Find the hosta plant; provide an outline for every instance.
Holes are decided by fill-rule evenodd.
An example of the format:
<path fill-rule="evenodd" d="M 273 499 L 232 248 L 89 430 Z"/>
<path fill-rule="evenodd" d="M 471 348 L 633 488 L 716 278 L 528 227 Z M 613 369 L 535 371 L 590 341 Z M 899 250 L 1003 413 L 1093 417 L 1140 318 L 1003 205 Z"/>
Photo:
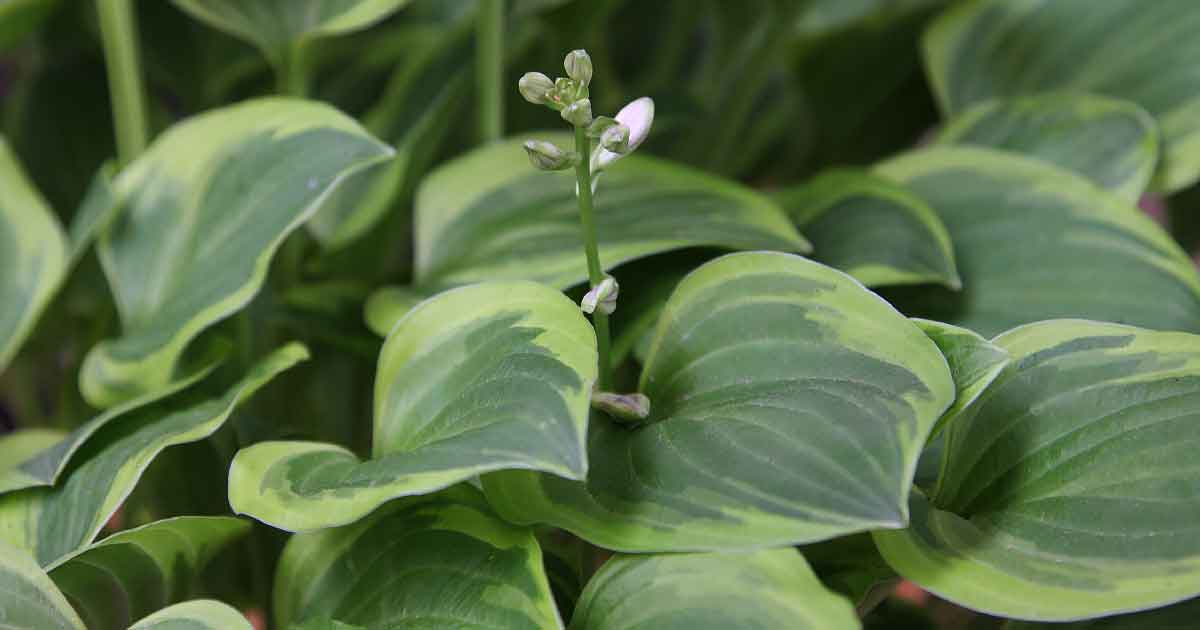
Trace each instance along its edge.
<path fill-rule="evenodd" d="M 1200 5 L 1192 0 L 748 0 L 171 0 L 7 0 L 0 14 L 0 627 L 37 629 L 246 628 L 308 629 L 472 628 L 601 630 L 767 628 L 1194 628 L 1200 620 L 1200 281 L 1195 262 L 1200 143 Z"/>

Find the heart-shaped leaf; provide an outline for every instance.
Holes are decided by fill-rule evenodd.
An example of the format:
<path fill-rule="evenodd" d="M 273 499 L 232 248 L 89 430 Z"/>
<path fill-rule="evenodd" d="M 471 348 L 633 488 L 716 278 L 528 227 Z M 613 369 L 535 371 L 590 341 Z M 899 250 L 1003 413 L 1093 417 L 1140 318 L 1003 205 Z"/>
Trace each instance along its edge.
<path fill-rule="evenodd" d="M 120 532 L 86 548 L 52 570 L 49 575 L 80 614 L 89 630 L 125 630 L 137 619 L 173 603 L 183 601 L 193 594 L 193 581 L 214 553 L 230 542 L 249 531 L 251 522 L 229 517 L 178 517 L 155 522 L 135 529 Z"/>
<path fill-rule="evenodd" d="M 726 553 L 617 556 L 606 562 L 585 588 L 568 630 L 714 630 L 732 628 L 774 628 L 836 630 L 857 630 L 861 627 L 850 601 L 831 592 L 819 581 L 801 555 L 793 549 L 783 548 L 746 554 Z"/>
<path fill-rule="evenodd" d="M 541 522 L 564 528 L 599 546 L 626 551 L 664 551 L 754 548 L 814 541 L 867 529 L 904 526 L 906 500 L 921 447 L 934 423 L 955 397 L 946 360 L 922 331 L 846 274 L 791 254 L 760 252 L 727 255 L 697 269 L 681 282 L 665 308 L 641 378 L 640 391 L 651 399 L 652 413 L 646 424 L 631 428 L 594 416 L 588 438 L 589 475 L 584 483 L 523 471 L 507 471 L 482 478 L 490 501 L 505 518 L 518 523 Z"/>
<path fill-rule="evenodd" d="M 1157 329 L 1200 331 L 1200 282 L 1193 264 L 1168 234 L 1134 206 L 1095 186 L 1082 176 L 1037 159 L 997 150 L 971 147 L 939 147 L 909 153 L 883 163 L 876 171 L 908 186 L 938 213 L 951 235 L 964 290 L 955 294 L 922 290 L 907 311 L 991 336 L 1018 325 L 1045 319 L 1076 317 L 1132 324 Z"/>
<path fill-rule="evenodd" d="M 234 509 L 282 529 L 301 531 L 352 523 L 390 499 L 435 491 L 488 471 L 516 468 L 544 471 L 571 479 L 582 479 L 587 470 L 585 443 L 590 396 L 597 370 L 595 334 L 576 304 L 557 291 L 532 283 L 488 283 L 446 291 L 414 308 L 393 330 L 381 351 L 376 378 L 372 458 L 364 462 L 339 445 L 309 442 L 263 442 L 238 452 L 230 471 L 229 500 Z"/>
<path fill-rule="evenodd" d="M 371 628 L 414 627 L 443 627 L 556 629 L 562 628 L 542 565 L 542 556 L 532 532 L 505 523 L 492 513 L 482 495 L 470 486 L 458 486 L 434 495 L 415 497 L 392 503 L 358 523 L 341 528 L 293 536 L 280 559 L 273 604 L 278 628 L 317 617 Z"/>
<path fill-rule="evenodd" d="M 0 493 L 32 487 L 54 485 L 67 467 L 73 455 L 101 428 L 139 409 L 182 390 L 204 378 L 223 360 L 227 349 L 226 345 L 214 343 L 210 345 L 204 357 L 195 361 L 192 365 L 183 370 L 183 376 L 164 387 L 105 411 L 54 442 L 43 445 L 35 450 L 3 451 L 8 455 L 0 471 Z"/>
<path fill-rule="evenodd" d="M 1065 90 L 1093 92 L 1135 102 L 1156 117 L 1164 144 L 1164 157 L 1158 168 L 1156 184 L 1170 191 L 1186 187 L 1200 175 L 1200 119 L 1194 114 L 1200 89 L 1192 71 L 1200 62 L 1200 41 L 1189 35 L 1200 29 L 1200 5 L 1186 0 L 1147 2 L 1140 0 L 1109 0 L 1099 3 L 1089 0 L 976 0 L 959 4 L 938 19 L 926 33 L 923 49 L 932 85 L 944 112 L 956 113 L 979 101 Z"/>
<path fill-rule="evenodd" d="M 0 598 L 0 620 L 8 627 L 20 630 L 58 629 L 69 630 L 86 630 L 85 626 L 67 600 L 42 569 L 26 551 L 11 546 L 0 539 L 0 589 L 5 595 Z"/>
<path fill-rule="evenodd" d="M 29 333 L 56 290 L 66 270 L 68 257 L 66 237 L 52 211 L 27 178 L 7 142 L 0 138 L 0 373 L 5 368 Z"/>
<path fill-rule="evenodd" d="M 934 211 L 923 201 L 902 186 L 868 172 L 848 169 L 825 171 L 805 184 L 779 192 L 775 198 L 797 222 L 814 245 L 814 259 L 844 271 L 868 286 L 903 284 L 938 283 L 957 290 L 961 285 L 955 266 L 953 249 L 945 227 Z"/>
<path fill-rule="evenodd" d="M 241 613 L 224 603 L 213 600 L 193 600 L 171 606 L 144 618 L 131 626 L 127 630 L 253 630 L 253 626 Z"/>
<path fill-rule="evenodd" d="M 195 18 L 257 46 L 275 67 L 281 68 L 292 62 L 293 56 L 310 40 L 356 31 L 370 26 L 405 6 L 410 0 L 256 0 L 249 2 L 242 0 L 172 0 L 174 4 Z"/>
<path fill-rule="evenodd" d="M 519 140 L 509 140 L 484 146 L 433 171 L 422 184 L 417 194 L 417 280 L 423 285 L 449 285 L 496 279 L 528 279 L 564 289 L 588 278 L 572 177 L 535 170 L 527 161 Z M 687 247 L 708 246 L 730 249 L 771 249 L 806 253 L 810 248 L 778 207 L 767 198 L 736 183 L 654 158 L 632 155 L 614 164 L 601 179 L 596 199 L 596 220 L 601 262 L 607 269 L 649 255 Z M 546 136 L 564 145 L 568 140 L 561 136 Z"/>
<path fill-rule="evenodd" d="M 943 415 L 932 433 L 937 434 L 946 420 L 956 415 L 962 409 L 973 402 L 1000 373 L 1010 361 L 1007 351 L 969 330 L 940 322 L 913 318 L 914 323 L 936 344 L 946 359 L 956 386 L 955 402 Z"/>
<path fill-rule="evenodd" d="M 1060 320 L 1019 327 L 992 341 L 1012 354 L 1012 362 L 976 400 L 947 421 L 941 473 L 931 499 L 915 492 L 911 499 L 912 525 L 907 531 L 873 533 L 883 555 L 899 573 L 944 598 L 989 614 L 1029 620 L 1066 621 L 1152 608 L 1200 594 L 1200 479 L 1195 460 L 1197 405 L 1200 401 L 1200 336 L 1078 320 Z"/>
<path fill-rule="evenodd" d="M 315 213 L 323 198 L 348 174 L 388 158 L 391 150 L 371 138 L 355 121 L 322 104 L 288 99 L 260 99 L 201 114 L 169 129 L 141 156 L 122 171 L 113 185 L 122 213 L 100 239 L 98 250 L 121 317 L 124 335 L 97 345 L 87 355 L 80 376 L 80 389 L 91 404 L 107 407 L 167 385 L 183 350 L 201 331 L 242 308 L 262 286 L 271 257 L 285 237 Z"/>
<path fill-rule="evenodd" d="M 99 429 L 72 458 L 64 477 L 53 487 L 30 488 L 0 496 L 0 538 L 31 552 L 42 566 L 53 567 L 90 543 L 132 490 L 144 470 L 161 451 L 173 445 L 197 441 L 209 436 L 220 427 L 240 403 L 282 371 L 307 358 L 307 349 L 293 343 L 278 350 L 260 362 L 239 382 L 228 389 L 224 395 L 205 400 L 198 392 L 189 390 L 136 410 Z"/>
<path fill-rule="evenodd" d="M 1158 133 L 1153 117 L 1135 103 L 1083 93 L 1067 92 L 985 102 L 971 107 L 951 120 L 938 136 L 938 143 L 985 146 L 1012 151 L 1043 159 L 1083 175 L 1098 185 L 1131 202 L 1136 202 L 1150 183 L 1159 155 Z"/>

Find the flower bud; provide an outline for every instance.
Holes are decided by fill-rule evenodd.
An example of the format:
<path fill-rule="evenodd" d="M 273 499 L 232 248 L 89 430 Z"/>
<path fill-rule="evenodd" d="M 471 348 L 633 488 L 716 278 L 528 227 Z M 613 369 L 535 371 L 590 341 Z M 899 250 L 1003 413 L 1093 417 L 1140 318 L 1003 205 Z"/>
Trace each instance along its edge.
<path fill-rule="evenodd" d="M 570 52 L 565 58 L 564 63 L 564 69 L 569 77 L 585 87 L 589 86 L 593 73 L 593 64 L 587 52 L 581 49 Z"/>
<path fill-rule="evenodd" d="M 540 170 L 551 171 L 563 170 L 572 167 L 575 163 L 575 153 L 564 151 L 552 143 L 535 140 L 528 140 L 523 145 L 532 164 Z"/>
<path fill-rule="evenodd" d="M 530 72 L 523 75 L 520 79 L 518 85 L 520 94 L 529 102 L 535 104 L 547 104 L 555 87 L 554 83 L 545 74 L 534 72 Z"/>
<path fill-rule="evenodd" d="M 609 151 L 619 155 L 624 155 L 630 151 L 630 130 L 626 125 L 618 123 L 618 124 L 608 127 L 602 134 L 600 138 L 600 146 Z"/>
<path fill-rule="evenodd" d="M 573 102 L 561 111 L 561 117 L 568 122 L 577 127 L 586 127 L 592 123 L 592 112 L 590 100 L 585 98 Z"/>
<path fill-rule="evenodd" d="M 632 421 L 644 421 L 650 416 L 650 400 L 642 393 L 622 394 L 596 391 L 592 393 L 591 403 L 592 407 L 607 414 L 615 420 Z"/>
<path fill-rule="evenodd" d="M 604 116 L 600 116 L 595 118 L 588 128 L 588 136 L 593 139 L 599 139 L 608 128 L 620 124 L 615 119 Z"/>
<path fill-rule="evenodd" d="M 615 310 L 620 287 L 613 276 L 606 276 L 601 282 L 594 287 L 582 298 L 580 306 L 583 312 L 589 314 L 598 311 L 604 314 L 612 314 Z"/>

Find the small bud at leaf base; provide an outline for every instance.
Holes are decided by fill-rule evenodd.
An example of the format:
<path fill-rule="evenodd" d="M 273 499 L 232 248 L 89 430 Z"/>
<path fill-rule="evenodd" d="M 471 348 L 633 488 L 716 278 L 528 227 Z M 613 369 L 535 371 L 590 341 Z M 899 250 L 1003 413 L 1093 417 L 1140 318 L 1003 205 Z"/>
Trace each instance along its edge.
<path fill-rule="evenodd" d="M 592 123 L 592 113 L 591 104 L 589 99 L 582 99 L 572 103 L 562 110 L 561 117 L 568 122 L 577 127 L 586 127 Z"/>
<path fill-rule="evenodd" d="M 519 81 L 518 87 L 521 94 L 528 102 L 535 104 L 547 104 L 551 98 L 551 93 L 554 89 L 554 84 L 545 74 L 534 72 L 524 74 Z"/>
<path fill-rule="evenodd" d="M 574 166 L 575 160 L 575 153 L 564 151 L 552 143 L 535 140 L 529 140 L 524 143 L 524 147 L 532 164 L 538 169 L 548 171 L 559 171 Z"/>
<path fill-rule="evenodd" d="M 617 300 L 619 293 L 619 285 L 613 276 L 606 276 L 601 282 L 594 287 L 582 298 L 580 306 L 583 312 L 589 314 L 598 311 L 604 314 L 611 314 L 615 312 Z"/>
<path fill-rule="evenodd" d="M 565 58 L 564 63 L 564 68 L 568 76 L 585 87 L 589 85 L 593 74 L 593 64 L 587 52 L 581 49 L 570 52 Z"/>
<path fill-rule="evenodd" d="M 593 392 L 591 400 L 592 407 L 605 413 L 616 420 L 635 421 L 644 421 L 650 416 L 650 400 L 642 393 L 620 394 L 605 392 Z"/>
<path fill-rule="evenodd" d="M 623 155 L 629 152 L 630 148 L 629 143 L 630 131 L 627 126 L 618 123 L 604 131 L 600 139 L 600 145 L 605 149 L 619 155 Z"/>

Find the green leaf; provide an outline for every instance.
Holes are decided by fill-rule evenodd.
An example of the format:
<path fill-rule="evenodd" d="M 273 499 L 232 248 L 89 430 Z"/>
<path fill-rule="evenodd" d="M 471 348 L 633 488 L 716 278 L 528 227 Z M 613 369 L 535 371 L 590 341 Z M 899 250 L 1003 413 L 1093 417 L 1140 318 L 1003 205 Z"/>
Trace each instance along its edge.
<path fill-rule="evenodd" d="M 387 286 L 373 291 L 366 301 L 364 308 L 364 316 L 365 322 L 371 331 L 382 337 L 387 337 L 394 326 L 410 311 L 430 296 L 411 287 Z"/>
<path fill-rule="evenodd" d="M 365 126 L 375 135 L 388 141 L 396 148 L 396 158 L 355 175 L 335 191 L 307 225 L 308 229 L 326 249 L 337 249 L 364 235 L 383 218 L 399 199 L 408 200 L 417 180 L 429 167 L 440 145 L 467 103 L 472 66 L 461 62 L 472 54 L 474 27 L 472 12 L 450 24 L 434 26 L 420 25 L 395 34 L 405 40 L 406 52 L 399 60 L 380 99 L 363 117 Z"/>
<path fill-rule="evenodd" d="M 263 442 L 241 450 L 234 459 L 230 473 L 230 503 L 236 511 L 282 529 L 301 531 L 347 524 L 361 518 L 388 500 L 437 490 L 489 471 L 516 468 L 544 471 L 570 479 L 582 479 L 587 471 L 585 440 L 590 397 L 597 370 L 595 334 L 576 304 L 557 291 L 532 283 L 488 283 L 446 291 L 414 308 L 391 332 L 381 352 L 376 377 L 372 458 L 364 462 L 339 445 L 310 442 Z"/>
<path fill-rule="evenodd" d="M 800 551 L 823 583 L 831 589 L 848 597 L 854 602 L 861 616 L 879 603 L 876 599 L 881 592 L 889 592 L 898 579 L 895 572 L 880 555 L 870 533 L 860 533 L 801 547 Z"/>
<path fill-rule="evenodd" d="M 189 390 L 137 410 L 99 429 L 73 458 L 64 479 L 53 487 L 31 488 L 0 496 L 0 538 L 31 552 L 42 566 L 53 567 L 89 544 L 131 491 L 145 469 L 161 451 L 171 446 L 205 439 L 219 428 L 239 404 L 281 372 L 307 358 L 307 349 L 297 344 L 291 344 L 276 351 L 263 360 L 222 396 L 205 400 L 195 391 Z"/>
<path fill-rule="evenodd" d="M 348 33 L 366 28 L 390 15 L 407 4 L 409 0 L 258 0 L 248 3 L 243 0 L 172 0 L 174 4 L 197 19 L 213 27 L 244 40 L 259 48 L 271 63 L 278 68 L 284 67 L 300 47 L 315 39 Z"/>
<path fill-rule="evenodd" d="M 1195 466 L 1196 410 L 1200 397 L 1200 336 L 1078 320 L 1059 320 L 1028 325 L 1009 331 L 992 341 L 1009 352 L 1013 361 L 977 400 L 948 421 L 941 473 L 931 500 L 916 492 L 911 497 L 912 522 L 909 530 L 873 533 L 884 557 L 902 575 L 944 598 L 993 615 L 1032 620 L 1063 621 L 1148 609 L 1200 594 L 1200 510 L 1200 470 Z"/>
<path fill-rule="evenodd" d="M 827 170 L 805 184 L 776 193 L 776 199 L 802 228 L 815 247 L 813 259 L 844 271 L 868 286 L 899 284 L 939 283 L 956 290 L 962 287 L 955 266 L 953 248 L 948 234 L 937 214 L 922 200 L 901 186 L 868 172 L 850 169 Z"/>
<path fill-rule="evenodd" d="M 65 234 L 41 195 L 34 189 L 6 141 L 0 136 L 0 373 L 4 370 L 34 326 L 39 316 L 55 293 L 66 271 L 68 255 Z"/>
<path fill-rule="evenodd" d="M 367 627 L 442 628 L 447 627 L 561 629 L 537 543 L 531 532 L 505 523 L 492 513 L 482 495 L 470 486 L 458 486 L 440 493 L 393 502 L 360 522 L 341 528 L 293 536 L 279 562 L 273 604 L 278 628 L 318 616 Z"/>
<path fill-rule="evenodd" d="M 72 458 L 89 439 L 105 426 L 184 389 L 203 379 L 221 363 L 227 353 L 228 347 L 222 344 L 215 343 L 208 345 L 208 352 L 183 371 L 183 375 L 177 380 L 161 388 L 105 411 L 54 442 L 33 450 L 0 451 L 6 453 L 5 461 L 0 468 L 0 493 L 32 487 L 54 485 L 63 473 Z"/>
<path fill-rule="evenodd" d="M 1032 622 L 1010 622 L 1005 630 L 1191 630 L 1196 627 L 1196 620 L 1200 618 L 1200 599 L 1194 599 L 1189 601 L 1150 611 L 1066 624 L 1052 624 Z"/>
<path fill-rule="evenodd" d="M 936 344 L 946 359 L 955 383 L 956 395 L 954 403 L 944 414 L 932 433 L 936 435 L 944 425 L 944 421 L 954 416 L 980 396 L 1010 362 L 1007 351 L 969 330 L 940 322 L 913 318 L 914 323 Z"/>
<path fill-rule="evenodd" d="M 573 177 L 535 170 L 524 157 L 520 138 L 487 145 L 438 168 L 424 180 L 417 194 L 417 281 L 424 285 L 453 285 L 483 280 L 530 279 L 562 289 L 587 279 Z M 770 249 L 805 252 L 811 249 L 777 206 L 767 198 L 730 181 L 650 157 L 631 155 L 617 163 L 601 177 L 596 200 L 596 217 L 601 262 L 609 269 L 634 259 L 686 247 L 709 246 L 730 249 Z M 545 136 L 567 146 L 565 136 Z"/>
<path fill-rule="evenodd" d="M 970 329 L 989 337 L 1018 325 L 1046 319 L 1076 317 L 1138 325 L 1151 328 L 1200 331 L 1200 283 L 1193 264 L 1165 232 L 1134 206 L 1100 189 L 1081 176 L 1040 160 L 998 150 L 968 147 L 937 147 L 905 154 L 877 166 L 877 172 L 905 184 L 936 211 L 951 234 L 964 291 L 954 294 L 924 291 L 916 295 L 921 301 L 905 311 Z"/>
<path fill-rule="evenodd" d="M 129 630 L 253 630 L 253 626 L 242 614 L 228 605 L 214 600 L 193 600 L 171 606 L 146 617 L 129 627 Z"/>
<path fill-rule="evenodd" d="M 712 630 L 732 628 L 774 628 L 836 630 L 856 630 L 861 627 L 850 602 L 826 589 L 813 573 L 802 556 L 793 549 L 783 548 L 746 554 L 724 553 L 635 556 L 617 556 L 609 560 L 591 580 L 582 595 L 570 624 L 570 630 Z"/>
<path fill-rule="evenodd" d="M 229 517 L 178 517 L 155 522 L 135 529 L 120 532 L 86 548 L 52 570 L 50 576 L 83 618 L 89 630 L 125 630 L 137 619 L 173 603 L 185 600 L 194 593 L 194 581 L 215 552 L 249 531 L 251 522 Z"/>
<path fill-rule="evenodd" d="M 0 450 L 7 462 L 17 463 L 17 465 L 7 469 L 0 469 L 0 493 L 22 488 L 45 484 L 37 475 L 21 469 L 20 463 L 26 462 L 63 440 L 67 434 L 57 429 L 31 428 L 29 429 L 18 429 L 0 437 Z"/>
<path fill-rule="evenodd" d="M 1135 103 L 1083 93 L 1055 93 L 986 102 L 973 106 L 951 120 L 938 136 L 938 143 L 983 146 L 1021 153 L 1042 159 L 1085 176 L 1094 183 L 1135 204 L 1150 183 L 1159 154 L 1159 137 L 1153 117 Z"/>
<path fill-rule="evenodd" d="M 21 630 L 86 630 L 85 626 L 69 603 L 42 569 L 27 553 L 0 540 L 0 589 L 5 595 L 0 598 L 0 620 L 6 628 Z"/>
<path fill-rule="evenodd" d="M 625 551 L 729 550 L 802 543 L 874 528 L 904 526 L 906 500 L 919 452 L 932 425 L 953 400 L 954 388 L 944 357 L 918 328 L 846 274 L 787 253 L 756 252 L 726 255 L 699 268 L 681 282 L 663 312 L 639 388 L 653 403 L 648 423 L 631 428 L 600 416 L 592 418 L 588 443 L 590 470 L 585 483 L 522 471 L 507 471 L 482 477 L 490 501 L 506 519 L 520 523 L 540 522 L 567 529 L 598 546 Z"/>
<path fill-rule="evenodd" d="M 935 92 L 944 111 L 955 114 L 980 101 L 1066 90 L 1092 92 L 1135 102 L 1156 117 L 1164 145 L 1164 154 L 1156 175 L 1156 185 L 1169 191 L 1185 188 L 1200 176 L 1200 118 L 1196 117 L 1200 88 L 1191 70 L 1200 63 L 1200 41 L 1189 35 L 1200 28 L 1200 5 L 1188 0 L 1145 2 L 1141 0 L 1110 0 L 1100 3 L 1089 0 L 978 0 L 959 4 L 940 17 L 927 32 L 923 44 L 927 69 Z"/>
<path fill-rule="evenodd" d="M 80 390 L 94 406 L 108 407 L 167 384 L 186 345 L 203 330 L 239 310 L 252 299 L 264 281 L 270 259 L 285 237 L 315 213 L 323 198 L 352 172 L 389 158 L 390 150 L 367 135 L 356 122 L 324 104 L 288 99 L 260 99 L 201 114 L 170 128 L 142 155 L 122 171 L 114 183 L 115 195 L 124 210 L 99 241 L 99 252 L 123 323 L 123 336 L 100 343 L 87 354 L 80 376 Z"/>

